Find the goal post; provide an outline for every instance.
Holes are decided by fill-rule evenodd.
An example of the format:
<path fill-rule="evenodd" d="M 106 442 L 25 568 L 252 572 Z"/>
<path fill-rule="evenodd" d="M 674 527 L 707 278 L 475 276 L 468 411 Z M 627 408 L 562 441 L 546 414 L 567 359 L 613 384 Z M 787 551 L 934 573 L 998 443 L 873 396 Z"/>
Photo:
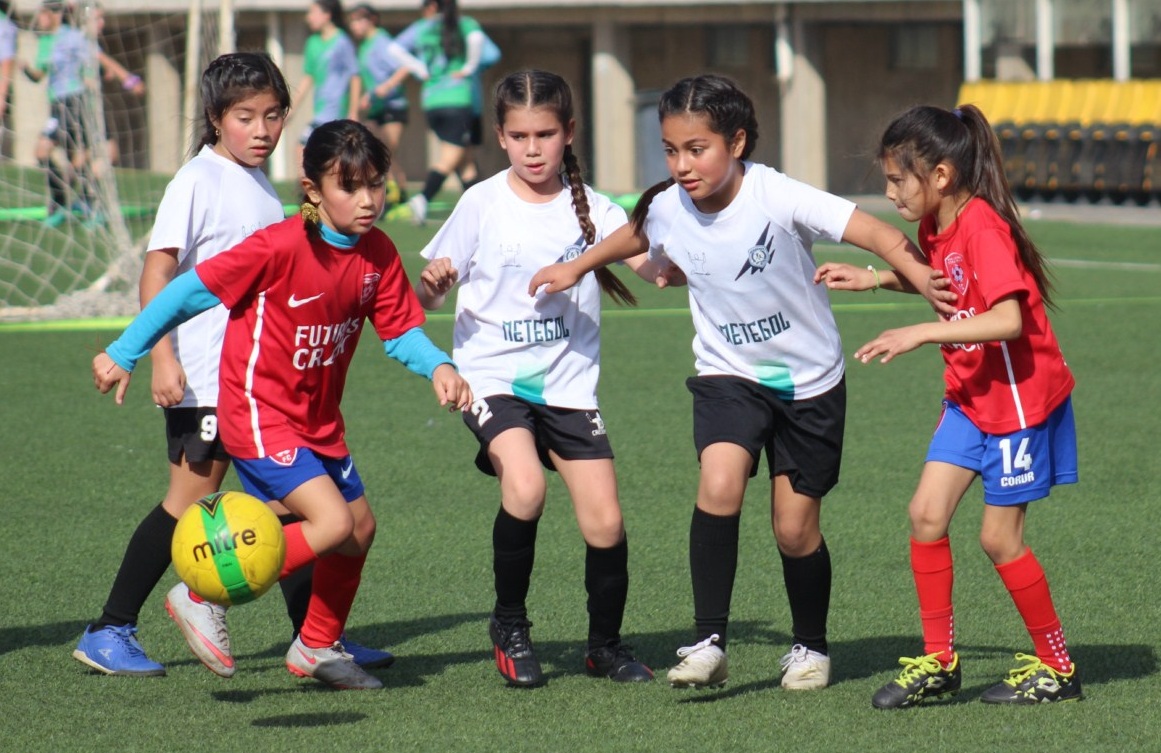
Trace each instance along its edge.
<path fill-rule="evenodd" d="M 103 7 L 90 0 L 76 0 L 74 27 L 83 31 L 88 43 L 78 128 L 58 139 L 52 151 L 53 170 L 35 157 L 45 144 L 50 109 L 46 82 L 34 83 L 17 72 L 4 129 L 0 128 L 0 321 L 127 316 L 137 311 L 137 280 L 154 213 L 168 181 L 190 153 L 194 131 L 200 124 L 198 89 L 201 73 L 212 58 L 234 46 L 233 0 L 189 0 L 168 10 L 141 10 L 143 4 L 105 0 Z M 38 46 L 37 13 L 18 16 L 20 59 L 33 64 Z M 67 187 L 64 210 L 49 214 L 49 172 L 62 176 L 56 183 Z"/>

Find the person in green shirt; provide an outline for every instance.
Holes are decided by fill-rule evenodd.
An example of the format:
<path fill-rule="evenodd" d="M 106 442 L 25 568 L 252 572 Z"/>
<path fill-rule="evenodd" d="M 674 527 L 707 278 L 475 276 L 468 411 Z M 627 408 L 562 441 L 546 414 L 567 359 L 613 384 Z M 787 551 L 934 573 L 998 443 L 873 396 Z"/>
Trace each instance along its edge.
<path fill-rule="evenodd" d="M 460 16 L 456 0 L 423 0 L 422 18 L 397 35 L 392 46 L 393 55 L 413 74 L 422 80 L 421 103 L 429 128 L 439 140 L 439 150 L 426 175 L 423 190 L 408 202 L 414 223 L 421 224 L 426 220 L 428 204 L 442 186 L 447 176 L 464 162 L 468 147 L 479 141 L 478 119 L 474 104 L 474 78 L 479 66 L 486 37 L 479 23 L 469 16 Z M 421 67 L 406 63 L 404 55 L 409 53 L 419 60 Z"/>

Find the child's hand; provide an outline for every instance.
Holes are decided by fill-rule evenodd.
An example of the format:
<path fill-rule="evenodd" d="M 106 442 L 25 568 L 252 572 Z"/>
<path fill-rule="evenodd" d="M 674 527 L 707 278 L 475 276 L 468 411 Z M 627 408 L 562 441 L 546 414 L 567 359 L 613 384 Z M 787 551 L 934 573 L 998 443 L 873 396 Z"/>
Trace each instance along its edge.
<path fill-rule="evenodd" d="M 451 364 L 445 363 L 437 367 L 433 373 L 432 378 L 433 387 L 439 400 L 441 406 L 447 406 L 450 412 L 457 410 L 463 410 L 473 402 L 473 395 L 469 384 L 460 375 Z"/>
<path fill-rule="evenodd" d="M 455 284 L 458 280 L 458 272 L 448 257 L 434 259 L 428 263 L 420 274 L 420 281 L 424 290 L 432 299 L 445 295 Z"/>
<path fill-rule="evenodd" d="M 187 378 L 183 368 L 176 359 L 170 359 L 154 358 L 151 383 L 152 398 L 155 404 L 161 407 L 173 407 L 179 404 L 184 396 Z"/>
<path fill-rule="evenodd" d="M 681 287 L 687 285 L 687 278 L 681 268 L 671 262 L 664 260 L 664 266 L 659 269 L 655 278 L 655 283 L 658 288 L 677 287 Z"/>
<path fill-rule="evenodd" d="M 874 272 L 865 268 L 843 263 L 827 262 L 818 267 L 815 271 L 813 280 L 815 284 L 825 283 L 827 288 L 833 290 L 862 291 L 875 289 L 877 282 Z"/>
<path fill-rule="evenodd" d="M 950 289 L 952 283 L 941 270 L 933 270 L 928 280 L 927 287 L 923 292 L 924 297 L 930 302 L 934 310 L 938 313 L 949 315 L 955 314 L 957 310 L 955 304 L 958 298 L 957 294 Z"/>
<path fill-rule="evenodd" d="M 575 266 L 569 262 L 563 262 L 546 266 L 535 273 L 529 284 L 528 293 L 531 297 L 535 297 L 543 286 L 543 293 L 549 294 L 560 292 L 576 285 L 581 277 L 575 272 Z"/>
<path fill-rule="evenodd" d="M 115 402 L 119 405 L 123 404 L 123 400 L 131 379 L 131 374 L 116 364 L 103 350 L 93 358 L 92 369 L 95 386 L 101 394 L 106 394 L 116 385 Z"/>
<path fill-rule="evenodd" d="M 853 354 L 856 359 L 865 364 L 877 357 L 881 356 L 880 363 L 887 363 L 896 356 L 912 351 L 926 342 L 920 335 L 920 326 L 910 326 L 902 328 L 885 331 L 873 340 L 862 346 Z"/>

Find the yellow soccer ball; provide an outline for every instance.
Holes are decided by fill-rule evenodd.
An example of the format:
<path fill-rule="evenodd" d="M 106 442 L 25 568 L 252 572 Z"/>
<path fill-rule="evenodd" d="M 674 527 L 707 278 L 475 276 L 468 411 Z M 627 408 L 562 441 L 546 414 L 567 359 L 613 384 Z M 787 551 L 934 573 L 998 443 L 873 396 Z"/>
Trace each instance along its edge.
<path fill-rule="evenodd" d="M 243 604 L 258 598 L 277 582 L 286 555 L 286 544 L 281 524 L 274 512 L 257 498 L 241 492 L 229 491 L 212 494 L 197 501 L 178 520 L 172 542 L 172 561 L 178 575 L 194 593 L 206 600 L 223 605 Z"/>

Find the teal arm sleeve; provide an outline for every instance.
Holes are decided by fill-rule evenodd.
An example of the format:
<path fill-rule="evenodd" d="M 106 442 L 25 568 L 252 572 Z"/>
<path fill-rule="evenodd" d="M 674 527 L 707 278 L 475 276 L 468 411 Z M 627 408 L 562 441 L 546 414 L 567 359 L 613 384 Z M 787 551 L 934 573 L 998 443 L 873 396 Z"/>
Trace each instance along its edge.
<path fill-rule="evenodd" d="M 415 374 L 431 379 L 435 369 L 445 363 L 454 366 L 452 359 L 445 353 L 432 343 L 424 331 L 419 327 L 414 327 L 399 337 L 384 341 L 385 353 L 390 357 L 398 361 Z"/>
<path fill-rule="evenodd" d="M 106 348 L 106 352 L 119 367 L 131 372 L 139 360 L 146 355 L 159 340 L 174 327 L 200 313 L 221 303 L 220 299 L 209 290 L 194 271 L 190 270 L 175 278 L 139 313 L 118 339 Z"/>

